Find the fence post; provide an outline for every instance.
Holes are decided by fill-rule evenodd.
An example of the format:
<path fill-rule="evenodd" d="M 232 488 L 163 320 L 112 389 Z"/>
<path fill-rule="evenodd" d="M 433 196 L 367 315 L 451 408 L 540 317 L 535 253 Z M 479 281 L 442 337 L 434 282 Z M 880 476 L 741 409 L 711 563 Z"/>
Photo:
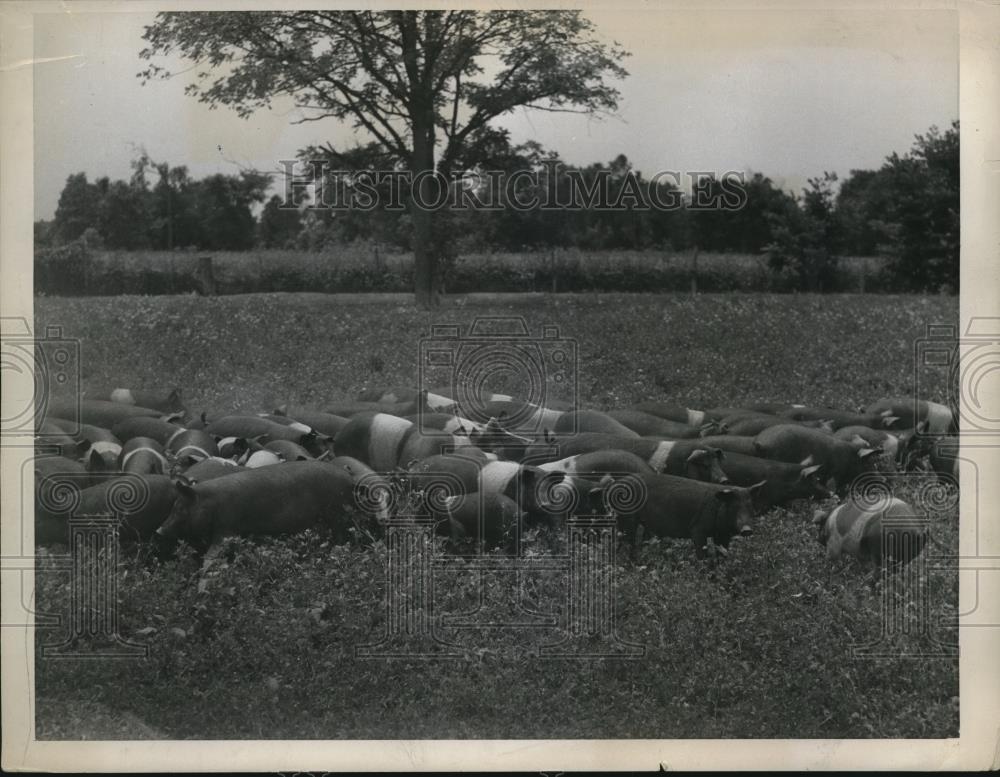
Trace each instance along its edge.
<path fill-rule="evenodd" d="M 695 245 L 692 257 L 691 272 L 691 292 L 692 296 L 697 295 L 697 271 L 699 252 L 700 250 L 698 245 Z"/>
<path fill-rule="evenodd" d="M 199 288 L 199 293 L 202 295 L 213 296 L 217 294 L 217 287 L 213 271 L 213 256 L 200 256 L 198 260 L 197 280 Z"/>

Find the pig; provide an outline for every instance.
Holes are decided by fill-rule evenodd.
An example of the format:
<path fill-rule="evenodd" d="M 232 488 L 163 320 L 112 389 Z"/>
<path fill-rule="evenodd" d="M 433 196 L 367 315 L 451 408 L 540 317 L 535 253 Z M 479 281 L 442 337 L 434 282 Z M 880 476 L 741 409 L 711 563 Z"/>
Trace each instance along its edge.
<path fill-rule="evenodd" d="M 523 460 L 526 452 L 534 441 L 533 437 L 521 435 L 503 427 L 499 419 L 491 418 L 487 423 L 478 428 L 474 428 L 469 434 L 470 443 L 486 452 L 504 460 L 517 461 Z"/>
<path fill-rule="evenodd" d="M 177 499 L 169 516 L 156 532 L 161 548 L 165 549 L 178 540 L 184 540 L 197 550 L 210 554 L 226 536 L 269 535 L 291 534 L 323 526 L 330 528 L 338 538 L 344 538 L 351 523 L 350 512 L 358 507 L 355 492 L 356 481 L 345 469 L 322 462 L 301 461 L 257 470 L 245 470 L 190 486 L 180 481 L 176 483 Z"/>
<path fill-rule="evenodd" d="M 406 468 L 412 463 L 436 455 L 449 452 L 455 449 L 472 446 L 472 442 L 468 436 L 440 434 L 425 434 L 414 428 L 406 437 L 399 451 L 399 457 L 397 465 Z"/>
<path fill-rule="evenodd" d="M 731 485 L 747 487 L 760 483 L 764 483 L 754 494 L 754 504 L 757 511 L 762 512 L 775 506 L 781 506 L 798 499 L 827 498 L 832 495 L 822 481 L 822 465 L 806 465 L 782 462 L 731 452 L 724 452 L 719 464 Z"/>
<path fill-rule="evenodd" d="M 416 427 L 413 423 L 402 417 L 384 413 L 363 412 L 349 418 L 349 422 L 337 435 L 334 442 L 334 449 L 337 455 L 345 455 L 358 459 L 378 471 L 387 472 L 394 470 L 401 462 L 401 453 L 405 440 Z"/>
<path fill-rule="evenodd" d="M 721 434 L 740 436 L 754 436 L 768 427 L 788 423 L 788 419 L 761 413 L 753 412 L 728 416 L 716 424 L 717 431 Z"/>
<path fill-rule="evenodd" d="M 747 410 L 772 415 L 779 415 L 784 412 L 792 411 L 796 409 L 804 408 L 807 406 L 803 404 L 764 402 L 760 403 L 752 403 L 747 405 Z"/>
<path fill-rule="evenodd" d="M 402 417 L 414 414 L 417 410 L 417 402 L 383 403 L 348 401 L 329 404 L 323 412 L 348 418 L 361 413 L 380 413 Z"/>
<path fill-rule="evenodd" d="M 361 402 L 370 402 L 386 404 L 396 404 L 404 402 L 412 402 L 418 399 L 420 392 L 416 389 L 404 387 L 397 387 L 395 388 L 381 388 L 364 390 L 358 394 L 357 400 Z"/>
<path fill-rule="evenodd" d="M 834 431 L 846 426 L 865 426 L 873 428 L 891 428 L 898 424 L 900 419 L 888 412 L 856 413 L 828 408 L 802 407 L 798 407 L 780 412 L 783 417 L 796 421 L 826 421 L 830 422 Z"/>
<path fill-rule="evenodd" d="M 556 423 L 553 431 L 557 433 L 580 433 L 591 432 L 611 434 L 623 437 L 641 437 L 638 433 L 630 429 L 606 414 L 598 411 L 588 410 L 581 410 L 561 414 Z"/>
<path fill-rule="evenodd" d="M 935 402 L 913 398 L 899 396 L 880 399 L 864 408 L 864 413 L 885 416 L 898 417 L 898 428 L 915 428 L 922 420 L 927 422 L 926 432 L 933 435 L 958 433 L 958 417 L 948 406 Z"/>
<path fill-rule="evenodd" d="M 98 442 L 92 444 L 88 450 L 86 465 L 89 472 L 96 473 L 114 473 L 119 472 L 119 459 L 122 449 L 121 444 L 109 442 Z"/>
<path fill-rule="evenodd" d="M 554 511 L 552 505 L 546 500 L 544 484 L 547 473 L 536 467 L 501 461 L 489 462 L 483 465 L 469 458 L 450 455 L 435 455 L 414 464 L 409 470 L 411 480 L 418 489 L 443 488 L 452 496 L 480 491 L 487 499 L 498 493 L 515 500 L 521 509 L 534 521 L 547 521 L 551 519 Z M 552 479 L 552 483 L 565 479 L 560 476 Z"/>
<path fill-rule="evenodd" d="M 930 451 L 929 462 L 932 469 L 937 473 L 952 479 L 955 484 L 959 484 L 959 436 L 942 436 L 935 441 Z"/>
<path fill-rule="evenodd" d="M 506 429 L 513 432 L 532 433 L 545 429 L 553 429 L 566 411 L 540 406 L 536 404 L 502 395 L 491 394 L 479 404 L 469 408 L 454 406 L 453 410 L 479 423 L 489 423 L 491 419 L 495 419 Z"/>
<path fill-rule="evenodd" d="M 144 390 L 121 388 L 116 388 L 111 390 L 96 390 L 84 392 L 84 396 L 89 400 L 95 400 L 108 401 L 153 409 L 165 414 L 171 413 L 186 412 L 180 389 L 175 388 L 168 392 L 161 390 Z"/>
<path fill-rule="evenodd" d="M 794 463 L 824 464 L 824 470 L 830 479 L 828 484 L 839 493 L 844 491 L 855 477 L 862 473 L 874 470 L 877 450 L 869 448 L 857 448 L 848 442 L 843 441 L 817 430 L 793 424 L 770 427 L 754 437 L 755 454 L 765 458 Z"/>
<path fill-rule="evenodd" d="M 349 419 L 345 416 L 293 407 L 283 406 L 275 409 L 274 415 L 282 415 L 308 426 L 318 433 L 333 438 L 346 425 Z"/>
<path fill-rule="evenodd" d="M 64 433 L 78 440 L 86 440 L 93 444 L 97 442 L 110 442 L 120 444 L 121 441 L 111 430 L 89 424 L 81 423 L 49 416 L 47 421 L 63 430 Z"/>
<path fill-rule="evenodd" d="M 424 430 L 439 432 L 445 432 L 449 434 L 469 436 L 473 431 L 485 431 L 486 424 L 475 422 L 457 415 L 442 413 L 435 413 L 427 412 L 404 417 L 409 421 Z"/>
<path fill-rule="evenodd" d="M 488 452 L 474 445 L 469 445 L 456 448 L 453 450 L 449 451 L 447 455 L 467 458 L 477 462 L 482 466 L 493 461 L 497 461 L 501 460 L 497 454 Z"/>
<path fill-rule="evenodd" d="M 710 408 L 704 411 L 704 423 L 712 421 L 720 422 L 728 417 L 743 415 L 755 412 L 750 407 L 733 407 L 725 406 L 721 407 Z"/>
<path fill-rule="evenodd" d="M 664 440 L 657 438 L 625 438 L 601 433 L 586 433 L 548 441 L 532 446 L 526 455 L 525 462 L 541 466 L 545 463 L 580 455 L 602 451 L 623 451 L 635 455 L 644 462 L 655 472 L 720 482 L 724 481 L 725 475 L 718 466 L 718 450 L 706 445 L 700 440 Z"/>
<path fill-rule="evenodd" d="M 155 438 L 135 437 L 127 441 L 121 450 L 118 460 L 118 469 L 123 472 L 135 474 L 163 474 L 169 470 L 169 466 L 164 454 L 164 448 Z"/>
<path fill-rule="evenodd" d="M 275 440 L 267 443 L 264 447 L 265 451 L 270 451 L 279 454 L 286 461 L 304 461 L 316 459 L 306 449 L 297 444 L 287 440 Z"/>
<path fill-rule="evenodd" d="M 123 419 L 113 426 L 111 430 L 115 437 L 124 442 L 136 437 L 152 438 L 162 445 L 165 445 L 167 441 L 184 426 L 158 418 L 144 416 Z"/>
<path fill-rule="evenodd" d="M 267 434 L 267 441 L 276 440 L 288 440 L 299 444 L 315 456 L 324 453 L 325 444 L 322 440 L 318 440 L 315 431 L 279 423 L 257 416 L 244 416 L 232 415 L 213 420 L 206 425 L 205 432 L 217 437 L 228 437 L 259 438 Z"/>
<path fill-rule="evenodd" d="M 517 503 L 505 495 L 496 493 L 487 495 L 475 492 L 443 498 L 441 506 L 431 511 L 437 533 L 448 536 L 455 547 L 465 542 L 472 542 L 483 550 L 501 547 L 510 553 L 515 552 L 518 528 L 526 518 L 526 514 L 519 509 Z"/>
<path fill-rule="evenodd" d="M 608 416 L 634 432 L 642 436 L 653 436 L 668 439 L 688 439 L 700 437 L 700 429 L 687 424 L 660 418 L 654 415 L 636 410 L 612 410 L 607 413 Z"/>
<path fill-rule="evenodd" d="M 118 518 L 119 540 L 124 543 L 143 542 L 151 539 L 157 529 L 170 514 L 176 495 L 170 478 L 164 475 L 139 475 L 127 474 L 108 480 L 80 491 L 79 502 L 75 508 L 63 511 L 43 510 L 36 514 L 36 542 L 42 544 L 67 543 L 69 539 L 68 520 L 72 515 L 115 514 Z"/>
<path fill-rule="evenodd" d="M 264 449 L 264 447 L 258 440 L 251 440 L 241 437 L 230 436 L 219 438 L 216 442 L 219 457 L 222 458 L 236 461 L 247 457 L 253 452 Z"/>
<path fill-rule="evenodd" d="M 250 469 L 254 469 L 271 466 L 282 463 L 286 460 L 283 455 L 277 452 L 269 450 L 260 450 L 252 453 L 246 460 L 244 464 L 245 468 Z"/>
<path fill-rule="evenodd" d="M 107 429 L 111 429 L 119 422 L 127 418 L 146 416 L 155 418 L 161 416 L 160 411 L 154 409 L 114 402 L 95 400 L 62 400 L 50 399 L 46 408 L 47 416 L 59 418 L 79 418 L 80 422 Z"/>
<path fill-rule="evenodd" d="M 282 426 L 289 427 L 303 434 L 308 434 L 315 431 L 308 425 L 284 415 L 276 414 L 269 414 L 261 413 L 256 416 L 262 418 L 273 423 L 276 423 Z"/>
<path fill-rule="evenodd" d="M 338 466 L 346 470 L 357 480 L 367 476 L 374 476 L 376 471 L 363 462 L 350 456 L 343 455 L 335 457 L 328 462 L 332 465 Z"/>
<path fill-rule="evenodd" d="M 696 557 L 703 558 L 707 555 L 707 545 L 710 538 L 718 548 L 727 549 L 732 537 L 738 535 L 749 537 L 753 532 L 753 489 L 706 483 L 684 478 L 659 474 L 642 474 L 633 477 L 640 477 L 644 487 L 644 498 L 635 500 L 635 505 L 614 511 L 620 525 L 627 534 L 634 534 L 637 543 L 645 533 L 661 537 L 689 538 L 694 542 Z"/>
<path fill-rule="evenodd" d="M 754 437 L 750 436 L 726 435 L 709 435 L 701 438 L 697 443 L 702 447 L 717 448 L 727 452 L 741 453 L 745 455 L 757 455 L 754 443 Z"/>
<path fill-rule="evenodd" d="M 62 428 L 45 419 L 38 426 L 36 430 L 35 445 L 36 449 L 44 449 L 48 451 L 56 451 L 60 455 L 75 459 L 81 457 L 90 449 L 91 443 L 86 440 L 78 440 L 65 433 Z"/>
<path fill-rule="evenodd" d="M 167 454 L 179 462 L 182 467 L 203 459 L 218 455 L 218 449 L 216 441 L 211 434 L 204 430 L 179 429 L 167 442 L 164 447 Z"/>
<path fill-rule="evenodd" d="M 640 402 L 632 407 L 636 410 L 641 411 L 671 421 L 692 427 L 699 428 L 709 420 L 704 411 L 691 409 L 686 407 L 656 401 Z"/>
<path fill-rule="evenodd" d="M 190 485 L 243 471 L 241 467 L 232 461 L 218 457 L 211 457 L 194 463 L 184 471 L 183 475 Z"/>
<path fill-rule="evenodd" d="M 44 531 L 52 528 L 53 513 L 62 508 L 68 508 L 71 504 L 74 496 L 95 483 L 81 462 L 58 455 L 35 456 L 33 461 L 34 477 L 34 504 L 36 519 L 36 542 L 43 542 L 38 537 L 39 527 Z M 51 535 L 47 535 L 48 540 L 52 541 Z"/>
<path fill-rule="evenodd" d="M 644 460 L 633 453 L 619 449 L 606 449 L 587 453 L 574 455 L 557 461 L 540 464 L 539 469 L 548 472 L 556 472 L 566 474 L 576 474 L 584 476 L 602 475 L 606 473 L 624 472 L 639 473 L 654 473 L 653 468 Z"/>
<path fill-rule="evenodd" d="M 844 502 L 828 512 L 821 509 L 815 510 L 813 521 L 818 530 L 818 541 L 827 548 L 827 558 L 834 560 L 846 554 L 879 567 L 902 565 L 909 563 L 921 553 L 926 541 L 926 533 L 920 530 L 920 521 L 913 508 L 905 502 L 887 494 L 871 505 L 861 506 L 854 502 Z M 883 528 L 884 522 L 889 518 L 902 520 L 904 524 L 893 530 L 891 535 L 884 537 Z"/>
<path fill-rule="evenodd" d="M 878 450 L 882 455 L 883 460 L 892 467 L 901 466 L 906 458 L 906 446 L 902 445 L 900 437 L 884 430 L 861 426 L 845 426 L 837 430 L 833 436 L 838 439 L 853 443 L 857 447 L 865 447 Z"/>

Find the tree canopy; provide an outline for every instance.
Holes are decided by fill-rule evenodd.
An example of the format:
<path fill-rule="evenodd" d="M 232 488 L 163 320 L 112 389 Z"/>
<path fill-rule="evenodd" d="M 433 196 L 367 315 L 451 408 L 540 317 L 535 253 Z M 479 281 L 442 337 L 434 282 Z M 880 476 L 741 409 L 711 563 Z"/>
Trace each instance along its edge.
<path fill-rule="evenodd" d="M 277 96 L 290 97 L 301 111 L 300 122 L 330 118 L 352 123 L 407 166 L 413 175 L 433 169 L 448 174 L 459 160 L 469 163 L 467 151 L 488 128 L 491 121 L 519 108 L 594 113 L 615 111 L 620 94 L 607 81 L 628 75 L 619 62 L 627 55 L 618 44 L 602 41 L 591 22 L 578 11 L 302 11 L 163 13 L 143 33 L 148 45 L 139 55 L 151 63 L 140 75 L 144 80 L 174 75 L 153 59 L 176 53 L 196 64 L 195 77 L 186 90 L 207 104 L 231 106 L 243 117 L 270 106 Z M 412 206 L 417 301 L 434 305 L 438 254 L 443 243 L 433 211 Z"/>

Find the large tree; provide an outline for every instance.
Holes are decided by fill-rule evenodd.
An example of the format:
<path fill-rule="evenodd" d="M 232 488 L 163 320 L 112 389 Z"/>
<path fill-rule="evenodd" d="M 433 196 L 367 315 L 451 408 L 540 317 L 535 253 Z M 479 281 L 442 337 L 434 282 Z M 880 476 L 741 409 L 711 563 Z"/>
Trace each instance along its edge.
<path fill-rule="evenodd" d="M 600 41 L 591 22 L 577 11 L 391 11 L 383 12 L 317 11 L 265 12 L 161 13 L 143 34 L 149 45 L 140 54 L 146 60 L 176 52 L 199 66 L 196 79 L 187 90 L 207 104 L 232 106 L 243 117 L 268 106 L 275 96 L 291 96 L 303 111 L 302 122 L 328 118 L 351 121 L 410 168 L 424 203 L 433 201 L 434 185 L 426 172 L 436 170 L 447 176 L 463 156 L 466 146 L 489 122 L 518 108 L 591 113 L 616 110 L 619 95 L 607 80 L 628 75 L 618 62 L 626 55 L 617 44 Z M 437 250 L 443 243 L 436 231 L 435 211 L 412 206 L 416 301 L 428 307 L 437 303 Z M 164 67 L 152 63 L 141 75 L 142 79 L 172 75 Z"/>

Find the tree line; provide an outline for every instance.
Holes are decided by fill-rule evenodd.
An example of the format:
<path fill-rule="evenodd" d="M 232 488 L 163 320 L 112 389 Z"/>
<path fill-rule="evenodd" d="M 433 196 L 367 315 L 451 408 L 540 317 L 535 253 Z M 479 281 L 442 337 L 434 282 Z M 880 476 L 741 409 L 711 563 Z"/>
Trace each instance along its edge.
<path fill-rule="evenodd" d="M 450 237 L 437 248 L 446 264 L 464 252 L 545 250 L 558 247 L 586 250 L 658 250 L 754 253 L 765 256 L 771 270 L 805 291 L 831 289 L 839 256 L 883 256 L 894 289 L 914 291 L 957 290 L 959 269 L 959 143 L 957 122 L 943 132 L 935 127 L 917 138 L 906 154 L 892 153 L 878 170 L 853 170 L 842 183 L 830 172 L 815 178 L 798 195 L 784 190 L 763 174 L 755 173 L 734 184 L 740 190 L 739 207 L 692 207 L 701 197 L 719 203 L 720 179 L 701 178 L 685 196 L 671 180 L 650 181 L 622 154 L 608 162 L 576 167 L 558 162 L 558 156 L 533 142 L 514 146 L 502 130 L 478 139 L 461 163 L 467 168 L 507 174 L 530 170 L 538 174 L 499 194 L 494 208 L 451 207 L 438 214 L 441 233 Z M 273 177 L 258 171 L 193 179 L 186 168 L 153 162 L 145 153 L 133 162 L 129 181 L 102 178 L 90 183 L 83 172 L 68 177 L 52 221 L 36 223 L 37 246 L 66 244 L 88 234 L 89 242 L 106 248 L 132 250 L 287 248 L 306 251 L 328 251 L 342 244 L 362 239 L 407 252 L 413 250 L 413 222 L 407 210 L 310 207 L 318 195 L 299 197 L 297 207 L 289 207 L 281 194 L 268 195 Z M 511 208 L 510 197 L 526 202 L 542 188 L 565 191 L 572 175 L 593 191 L 603 175 L 614 197 L 628 177 L 642 191 L 659 187 L 659 202 L 683 201 L 684 207 L 667 209 L 649 206 L 636 198 L 619 196 L 619 207 Z M 299 159 L 325 162 L 333 171 L 391 170 L 392 158 L 376 143 L 339 151 L 328 145 L 302 149 Z"/>

